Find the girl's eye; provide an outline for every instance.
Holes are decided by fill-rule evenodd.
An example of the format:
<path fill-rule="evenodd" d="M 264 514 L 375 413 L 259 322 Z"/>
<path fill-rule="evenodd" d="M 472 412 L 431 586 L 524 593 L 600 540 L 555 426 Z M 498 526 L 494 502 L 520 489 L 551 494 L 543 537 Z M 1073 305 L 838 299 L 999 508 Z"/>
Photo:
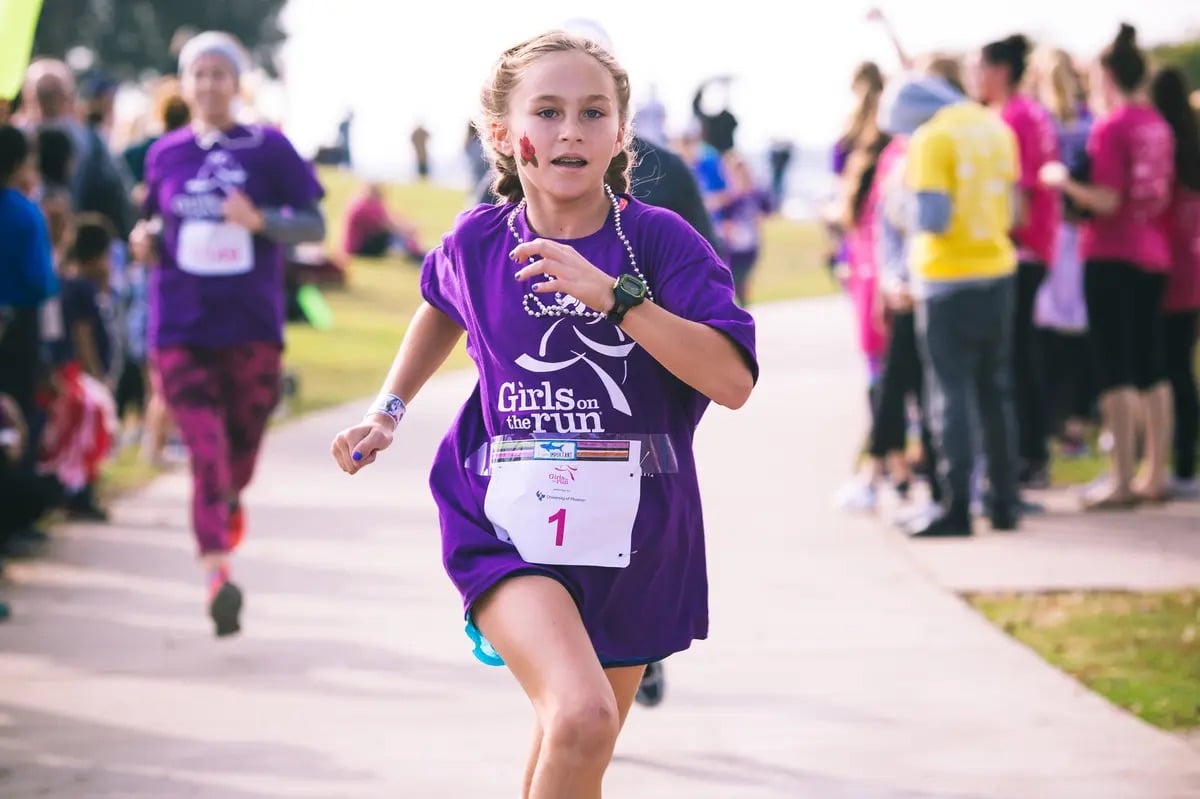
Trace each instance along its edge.
<path fill-rule="evenodd" d="M 546 108 L 537 112 L 537 115 L 542 118 L 549 119 L 553 118 L 557 113 L 556 109 Z"/>
<path fill-rule="evenodd" d="M 603 117 L 604 113 L 597 109 L 589 109 L 584 112 L 584 116 L 589 119 L 598 119 Z"/>

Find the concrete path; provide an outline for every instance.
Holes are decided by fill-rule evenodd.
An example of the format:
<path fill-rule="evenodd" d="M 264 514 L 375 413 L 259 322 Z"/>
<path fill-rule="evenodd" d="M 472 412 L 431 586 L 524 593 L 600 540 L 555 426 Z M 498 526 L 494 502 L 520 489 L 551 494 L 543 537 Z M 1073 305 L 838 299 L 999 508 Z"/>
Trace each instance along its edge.
<path fill-rule="evenodd" d="M 910 551 L 917 563 L 937 582 L 956 591 L 1014 591 L 1099 590 L 1160 591 L 1200 586 L 1200 502 L 1192 501 L 1144 507 L 1132 512 L 1080 513 L 1074 492 L 1054 490 L 1028 493 L 1030 498 L 1044 505 L 1047 513 L 1030 519 L 1019 535 L 992 534 L 978 535 L 973 539 L 935 542 L 913 541 Z"/>
<path fill-rule="evenodd" d="M 425 482 L 431 453 L 471 382 L 461 373 L 437 380 L 415 405 L 397 445 L 383 462 L 353 480 L 339 474 L 326 455 L 330 435 L 359 414 L 362 405 L 312 416 L 274 432 L 248 503 L 252 531 L 237 568 L 249 599 L 243 637 L 214 642 L 203 614 L 201 578 L 191 561 L 184 476 L 170 475 L 117 506 L 113 524 L 63 529 L 46 558 L 10 567 L 9 598 L 16 617 L 0 629 L 0 797 L 128 797 L 233 799 L 403 797 L 450 799 L 515 795 L 532 713 L 508 673 L 476 664 L 461 629 L 457 597 L 441 570 L 435 515 Z M 752 402 L 739 414 L 714 409 L 697 437 L 710 539 L 713 638 L 668 661 L 668 701 L 652 712 L 636 707 L 620 743 L 606 796 L 663 799 L 1178 799 L 1200 795 L 1200 759 L 1187 746 L 1107 704 L 989 625 L 928 575 L 929 563 L 882 524 L 836 513 L 829 499 L 847 473 L 864 424 L 862 381 L 846 308 L 835 299 L 772 307 L 759 313 L 763 378 Z M 955 548 L 1000 546 L 981 538 Z"/>

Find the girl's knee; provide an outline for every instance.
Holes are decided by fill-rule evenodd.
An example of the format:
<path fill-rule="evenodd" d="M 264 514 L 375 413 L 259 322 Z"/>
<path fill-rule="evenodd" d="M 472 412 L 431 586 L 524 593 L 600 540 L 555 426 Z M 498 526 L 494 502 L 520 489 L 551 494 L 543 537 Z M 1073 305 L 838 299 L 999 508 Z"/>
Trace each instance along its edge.
<path fill-rule="evenodd" d="M 601 761 L 607 762 L 615 745 L 620 728 L 619 712 L 615 698 L 610 691 L 581 689 L 554 702 L 547 709 L 542 720 L 545 748 L 555 755 L 579 762 Z"/>

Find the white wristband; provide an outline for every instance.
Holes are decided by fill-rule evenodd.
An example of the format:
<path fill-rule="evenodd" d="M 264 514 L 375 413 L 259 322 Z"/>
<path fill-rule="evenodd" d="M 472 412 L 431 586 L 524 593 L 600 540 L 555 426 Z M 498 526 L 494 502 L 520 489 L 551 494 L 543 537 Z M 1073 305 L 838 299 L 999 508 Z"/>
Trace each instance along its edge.
<path fill-rule="evenodd" d="M 393 394 L 385 393 L 379 395 L 367 411 L 366 415 L 379 414 L 389 417 L 396 427 L 406 413 L 406 406 L 402 399 Z"/>

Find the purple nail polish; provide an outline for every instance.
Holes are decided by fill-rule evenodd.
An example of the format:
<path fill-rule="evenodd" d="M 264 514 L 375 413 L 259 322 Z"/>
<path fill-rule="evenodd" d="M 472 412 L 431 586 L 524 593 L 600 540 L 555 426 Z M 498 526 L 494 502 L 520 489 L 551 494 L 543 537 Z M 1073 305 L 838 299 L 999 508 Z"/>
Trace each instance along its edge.
<path fill-rule="evenodd" d="M 352 452 L 352 458 L 355 462 L 362 460 L 362 453 L 358 451 Z"/>

